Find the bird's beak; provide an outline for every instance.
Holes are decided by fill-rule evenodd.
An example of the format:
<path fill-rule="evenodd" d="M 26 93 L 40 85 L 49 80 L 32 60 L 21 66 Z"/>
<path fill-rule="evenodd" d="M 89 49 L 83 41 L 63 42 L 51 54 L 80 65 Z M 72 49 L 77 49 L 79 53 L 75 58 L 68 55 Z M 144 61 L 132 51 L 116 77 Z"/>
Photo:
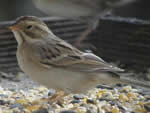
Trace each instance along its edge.
<path fill-rule="evenodd" d="M 7 28 L 13 31 L 19 31 L 21 29 L 19 25 L 15 24 L 10 26 Z"/>

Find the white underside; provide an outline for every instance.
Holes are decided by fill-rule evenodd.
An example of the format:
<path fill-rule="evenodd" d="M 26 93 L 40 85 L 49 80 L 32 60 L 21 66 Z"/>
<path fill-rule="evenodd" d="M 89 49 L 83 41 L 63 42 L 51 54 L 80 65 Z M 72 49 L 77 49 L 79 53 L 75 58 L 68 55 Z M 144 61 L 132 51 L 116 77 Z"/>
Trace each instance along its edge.
<path fill-rule="evenodd" d="M 35 64 L 28 60 L 23 56 L 18 56 L 17 54 L 18 60 L 18 62 L 22 70 L 34 80 L 42 84 L 43 85 L 47 86 L 48 88 L 52 88 L 58 90 L 62 90 L 69 93 L 71 92 L 74 93 L 83 93 L 88 90 L 92 88 L 96 87 L 96 85 L 103 83 L 108 84 L 116 83 L 120 82 L 118 80 L 120 79 L 112 78 L 109 74 L 105 73 L 96 74 L 94 73 L 87 73 L 75 72 L 63 69 L 57 68 L 48 68 L 50 69 L 44 68 L 39 68 L 39 65 L 35 65 Z"/>
<path fill-rule="evenodd" d="M 18 63 L 22 70 L 34 80 L 48 87 L 49 88 L 53 88 L 57 90 L 62 90 L 69 93 L 71 92 L 74 93 L 82 93 L 88 90 L 89 89 L 96 87 L 96 85 L 103 83 L 107 84 L 118 83 L 120 79 L 116 78 L 115 78 L 106 73 L 83 73 L 77 71 L 75 72 L 70 70 L 48 66 L 46 68 L 45 65 L 38 64 L 38 59 L 34 58 L 36 59 L 31 60 L 29 56 L 30 52 L 26 53 L 28 52 L 23 49 L 25 47 L 21 46 L 19 48 L 18 46 L 17 57 Z M 18 53 L 19 50 L 19 55 Z M 21 47 L 23 48 L 20 48 Z"/>

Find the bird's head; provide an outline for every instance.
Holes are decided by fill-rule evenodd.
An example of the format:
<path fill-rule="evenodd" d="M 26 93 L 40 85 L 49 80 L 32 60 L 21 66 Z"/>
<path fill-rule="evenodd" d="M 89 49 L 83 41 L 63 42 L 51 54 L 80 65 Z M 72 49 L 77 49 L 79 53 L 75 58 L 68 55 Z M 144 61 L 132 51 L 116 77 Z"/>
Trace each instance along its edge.
<path fill-rule="evenodd" d="M 52 33 L 49 29 L 45 23 L 38 18 L 33 16 L 24 16 L 17 18 L 15 22 L 16 23 L 13 23 L 10 27 L 9 25 L 9 29 L 13 32 L 18 43 L 19 44 L 23 43 L 23 41 L 29 41 L 29 40 L 31 41 L 40 40 L 47 36 L 50 33 Z"/>

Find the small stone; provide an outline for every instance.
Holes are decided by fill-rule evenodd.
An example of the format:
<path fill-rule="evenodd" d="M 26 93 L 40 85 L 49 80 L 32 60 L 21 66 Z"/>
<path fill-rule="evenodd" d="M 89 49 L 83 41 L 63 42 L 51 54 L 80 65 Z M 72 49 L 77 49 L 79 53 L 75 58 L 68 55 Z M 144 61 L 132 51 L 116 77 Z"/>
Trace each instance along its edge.
<path fill-rule="evenodd" d="M 23 111 L 18 108 L 15 108 L 11 111 L 13 111 L 13 113 L 21 113 L 19 112 Z"/>
<path fill-rule="evenodd" d="M 8 98 L 8 95 L 4 94 L 0 94 L 0 97 L 4 98 Z"/>
<path fill-rule="evenodd" d="M 131 86 L 125 86 L 124 88 L 123 86 L 123 91 L 128 92 L 129 92 L 133 89 L 132 88 Z"/>
<path fill-rule="evenodd" d="M 101 85 L 101 84 L 95 87 L 97 88 L 106 89 L 113 90 L 113 88 L 109 86 L 105 85 Z"/>
<path fill-rule="evenodd" d="M 110 104 L 113 105 L 118 105 L 118 101 L 116 100 L 112 101 L 110 101 Z"/>
<path fill-rule="evenodd" d="M 92 110 L 89 109 L 89 111 L 88 109 L 86 113 L 93 113 Z"/>
<path fill-rule="evenodd" d="M 59 112 L 61 113 L 78 113 L 76 112 L 71 110 L 68 110 L 64 111 Z"/>
<path fill-rule="evenodd" d="M 150 99 L 150 97 L 148 97 L 147 96 L 146 101 L 149 101 Z"/>
<path fill-rule="evenodd" d="M 86 113 L 87 109 L 87 107 L 83 107 L 81 106 L 77 108 L 76 111 L 78 113 Z"/>
<path fill-rule="evenodd" d="M 16 104 L 10 105 L 9 108 L 12 109 L 16 108 L 23 109 L 24 108 L 21 104 L 17 103 Z"/>
<path fill-rule="evenodd" d="M 82 107 L 87 108 L 88 106 L 88 104 L 83 103 L 79 105 Z"/>
<path fill-rule="evenodd" d="M 82 95 L 74 95 L 73 98 L 77 100 L 79 100 L 84 99 L 84 96 Z"/>
<path fill-rule="evenodd" d="M 35 113 L 49 113 L 47 109 L 45 108 L 32 112 Z"/>
<path fill-rule="evenodd" d="M 111 110 L 111 105 L 109 104 L 105 105 L 104 104 L 101 108 L 106 112 L 110 112 Z M 112 113 L 112 112 L 111 111 L 111 113 Z"/>
<path fill-rule="evenodd" d="M 128 92 L 127 96 L 128 98 L 133 100 L 137 98 L 137 94 L 136 93 Z"/>
<path fill-rule="evenodd" d="M 142 113 L 146 113 L 146 109 L 143 107 L 139 105 L 138 104 L 135 108 L 136 112 L 137 112 L 140 113 L 138 112 Z"/>
<path fill-rule="evenodd" d="M 78 100 L 73 100 L 69 103 L 75 104 L 76 103 L 80 103 L 82 101 Z"/>
<path fill-rule="evenodd" d="M 150 112 L 150 105 L 144 105 L 144 108 L 148 111 L 146 112 Z"/>
<path fill-rule="evenodd" d="M 99 101 L 110 101 L 110 99 L 104 98 L 99 98 Z"/>
<path fill-rule="evenodd" d="M 95 104 L 94 100 L 90 99 L 87 99 L 87 103 L 94 104 Z"/>
<path fill-rule="evenodd" d="M 116 86 L 119 87 L 123 87 L 124 85 L 120 83 L 117 83 Z"/>
<path fill-rule="evenodd" d="M 120 94 L 119 96 L 119 100 L 125 102 L 125 101 L 129 101 L 129 98 L 124 94 Z"/>
<path fill-rule="evenodd" d="M 117 107 L 113 107 L 115 108 L 112 108 L 111 112 L 114 113 L 119 113 L 119 109 Z"/>
<path fill-rule="evenodd" d="M 9 103 L 8 101 L 0 100 L 0 105 L 10 104 Z"/>
<path fill-rule="evenodd" d="M 118 107 L 122 113 L 126 113 L 128 109 L 126 107 L 119 105 L 118 106 Z"/>
<path fill-rule="evenodd" d="M 52 89 L 51 88 L 48 92 L 48 96 L 52 96 L 57 93 L 56 92 L 56 91 Z"/>

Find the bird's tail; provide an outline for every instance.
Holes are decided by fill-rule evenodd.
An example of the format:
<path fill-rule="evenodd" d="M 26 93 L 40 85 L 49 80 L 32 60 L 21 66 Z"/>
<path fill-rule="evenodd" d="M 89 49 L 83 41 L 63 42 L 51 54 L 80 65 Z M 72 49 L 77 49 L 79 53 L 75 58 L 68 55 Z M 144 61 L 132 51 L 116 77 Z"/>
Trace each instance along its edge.
<path fill-rule="evenodd" d="M 121 81 L 123 81 L 123 83 L 129 84 L 135 86 L 143 87 L 150 88 L 150 82 L 139 80 L 134 77 L 133 78 L 134 73 L 122 72 L 109 72 L 112 73 L 114 74 L 112 75 L 119 76 Z"/>

